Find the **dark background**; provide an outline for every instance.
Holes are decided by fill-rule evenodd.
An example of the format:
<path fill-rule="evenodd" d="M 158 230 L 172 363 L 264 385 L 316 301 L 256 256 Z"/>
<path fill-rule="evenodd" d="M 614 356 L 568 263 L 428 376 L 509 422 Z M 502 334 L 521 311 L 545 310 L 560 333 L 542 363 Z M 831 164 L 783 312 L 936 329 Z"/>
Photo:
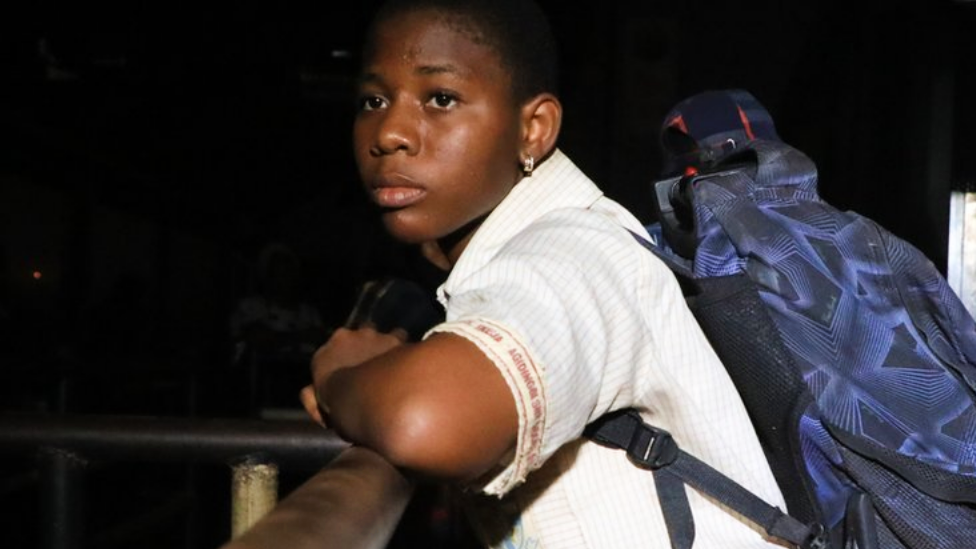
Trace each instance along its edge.
<path fill-rule="evenodd" d="M 0 291 L 0 410 L 222 415 L 237 412 L 226 322 L 236 300 L 254 290 L 253 267 L 257 253 L 269 241 L 285 242 L 303 258 L 307 293 L 331 326 L 343 322 L 359 284 L 371 277 L 396 273 L 434 284 L 438 277 L 409 250 L 387 239 L 357 186 L 350 150 L 351 86 L 361 29 L 374 2 L 214 6 L 171 2 L 48 2 L 9 4 L 0 15 Z M 785 2 L 635 1 L 568 3 L 544 1 L 562 48 L 562 94 L 566 115 L 560 146 L 610 195 L 650 222 L 650 186 L 661 165 L 656 132 L 666 111 L 683 97 L 708 89 L 746 88 L 773 113 L 781 137 L 813 158 L 820 170 L 822 196 L 836 205 L 868 215 L 922 249 L 944 270 L 946 261 L 949 190 L 970 188 L 976 180 L 975 2 L 945 0 Z M 57 400 L 58 383 L 66 374 L 90 380 L 67 402 Z M 83 352 L 94 344 L 111 348 L 125 361 L 110 368 Z M 205 380 L 189 397 L 181 381 L 187 376 Z"/>
<path fill-rule="evenodd" d="M 145 353 L 206 365 L 222 357 L 227 314 L 235 300 L 253 288 L 251 270 L 257 251 L 272 239 L 288 244 L 304 258 L 309 293 L 332 323 L 342 322 L 358 283 L 379 273 L 416 271 L 412 253 L 386 240 L 357 186 L 349 149 L 350 87 L 360 32 L 372 2 L 215 7 L 164 2 L 39 2 L 3 21 L 0 102 L 0 304 L 17 313 L 18 345 L 35 355 L 58 352 L 69 357 L 91 312 L 119 286 L 136 287 L 142 309 L 124 313 L 150 333 Z M 738 87 L 750 90 L 773 114 L 782 137 L 819 163 L 822 195 L 838 205 L 873 217 L 926 251 L 940 265 L 945 265 L 948 189 L 974 180 L 973 145 L 973 5 L 945 0 L 911 0 L 903 2 L 605 2 L 574 5 L 546 1 L 562 47 L 566 120 L 560 145 L 611 195 L 650 221 L 650 185 L 661 164 L 656 131 L 665 112 L 681 98 L 706 89 Z"/>

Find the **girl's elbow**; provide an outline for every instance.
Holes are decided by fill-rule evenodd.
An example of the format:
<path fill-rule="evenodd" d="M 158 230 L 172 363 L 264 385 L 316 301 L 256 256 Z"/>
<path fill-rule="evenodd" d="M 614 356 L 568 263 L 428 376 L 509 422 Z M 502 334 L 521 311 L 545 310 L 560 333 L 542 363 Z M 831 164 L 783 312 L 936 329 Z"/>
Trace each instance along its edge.
<path fill-rule="evenodd" d="M 464 440 L 464 430 L 452 425 L 450 414 L 444 411 L 425 407 L 406 408 L 385 424 L 376 440 L 376 451 L 382 455 L 392 464 L 402 469 L 409 470 L 424 476 L 447 481 L 465 481 L 480 476 L 488 467 L 484 465 L 484 456 L 471 446 L 471 441 Z"/>

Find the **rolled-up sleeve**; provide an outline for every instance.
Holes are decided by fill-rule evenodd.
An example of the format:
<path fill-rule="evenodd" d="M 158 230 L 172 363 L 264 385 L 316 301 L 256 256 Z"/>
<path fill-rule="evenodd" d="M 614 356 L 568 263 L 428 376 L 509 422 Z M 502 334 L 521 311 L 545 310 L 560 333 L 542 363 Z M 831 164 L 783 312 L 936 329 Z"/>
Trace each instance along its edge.
<path fill-rule="evenodd" d="M 513 393 L 519 420 L 516 452 L 511 462 L 481 488 L 485 493 L 502 496 L 523 481 L 530 472 L 538 468 L 564 444 L 578 437 L 587 423 L 618 403 L 631 402 L 636 362 L 620 356 L 608 344 L 616 337 L 644 338 L 639 309 L 627 295 L 626 281 L 612 278 L 621 269 L 605 267 L 612 262 L 634 261 L 634 243 L 626 233 L 603 231 L 557 219 L 551 226 L 545 223 L 537 224 L 533 231 L 517 236 L 489 263 L 454 286 L 447 301 L 448 319 L 430 332 L 450 332 L 472 341 L 496 366 Z M 634 334 L 620 334 L 620 330 L 632 330 Z"/>

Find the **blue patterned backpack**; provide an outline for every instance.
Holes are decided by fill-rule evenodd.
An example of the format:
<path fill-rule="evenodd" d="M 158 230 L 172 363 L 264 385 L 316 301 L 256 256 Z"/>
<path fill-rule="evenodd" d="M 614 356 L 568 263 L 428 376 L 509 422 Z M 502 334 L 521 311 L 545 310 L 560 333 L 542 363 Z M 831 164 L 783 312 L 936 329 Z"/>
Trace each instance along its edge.
<path fill-rule="evenodd" d="M 653 471 L 674 548 L 691 547 L 695 530 L 683 493 L 684 483 L 704 492 L 758 524 L 770 536 L 804 548 L 976 548 L 976 324 L 934 265 L 918 250 L 868 218 L 832 207 L 818 195 L 816 166 L 805 154 L 779 141 L 770 123 L 759 136 L 756 115 L 769 115 L 744 91 L 720 93 L 735 106 L 733 122 L 717 120 L 714 112 L 708 112 L 708 123 L 734 129 L 735 135 L 711 129 L 689 144 L 688 153 L 698 147 L 697 161 L 669 167 L 679 173 L 655 184 L 658 223 L 649 229 L 659 241 L 646 247 L 670 265 L 682 284 L 689 305 L 739 390 L 786 501 L 788 514 L 771 507 L 676 446 L 669 436 L 626 411 L 601 419 L 586 431 L 595 441 L 627 450 L 632 461 Z M 691 136 L 688 104 L 665 124 Z"/>

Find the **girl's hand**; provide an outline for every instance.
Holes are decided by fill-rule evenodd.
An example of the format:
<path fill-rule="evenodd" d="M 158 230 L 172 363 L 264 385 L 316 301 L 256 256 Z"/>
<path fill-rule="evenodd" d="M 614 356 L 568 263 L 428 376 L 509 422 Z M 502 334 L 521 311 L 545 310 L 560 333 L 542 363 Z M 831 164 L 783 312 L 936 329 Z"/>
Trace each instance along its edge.
<path fill-rule="evenodd" d="M 299 395 L 301 403 L 312 420 L 324 427 L 328 428 L 323 413 L 319 406 L 314 386 L 310 384 L 302 388 Z"/>
<path fill-rule="evenodd" d="M 405 333 L 399 330 L 389 333 L 381 333 L 370 327 L 356 329 L 339 328 L 332 335 L 327 342 L 317 349 L 312 358 L 311 364 L 312 384 L 302 389 L 300 396 L 303 405 L 313 420 L 327 427 L 328 408 L 321 398 L 330 375 L 340 369 L 359 365 L 405 343 Z"/>

